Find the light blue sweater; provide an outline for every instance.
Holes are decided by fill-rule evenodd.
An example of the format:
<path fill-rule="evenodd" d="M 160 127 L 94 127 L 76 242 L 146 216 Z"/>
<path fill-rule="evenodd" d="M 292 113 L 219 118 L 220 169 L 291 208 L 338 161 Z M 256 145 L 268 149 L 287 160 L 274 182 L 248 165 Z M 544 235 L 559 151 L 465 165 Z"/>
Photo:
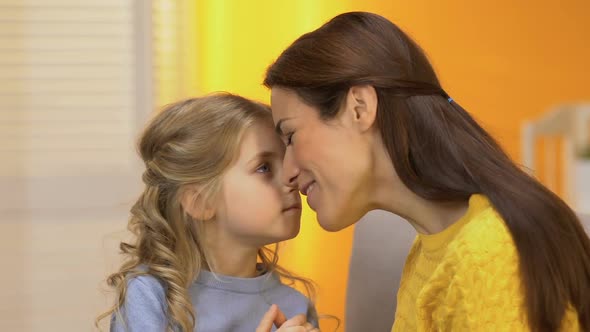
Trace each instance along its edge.
<path fill-rule="evenodd" d="M 194 331 L 205 332 L 254 332 L 261 319 L 271 304 L 277 304 L 288 318 L 298 314 L 306 314 L 310 323 L 317 327 L 315 310 L 308 299 L 296 290 L 281 283 L 279 277 L 275 274 L 269 273 L 253 278 L 240 278 L 217 275 L 207 271 L 201 271 L 197 281 L 188 289 L 196 314 L 196 323 Z M 128 279 L 126 297 L 123 305 L 118 313 L 113 314 L 111 321 L 111 331 L 118 332 L 128 331 L 133 332 L 139 331 L 144 332 L 166 331 L 168 323 L 164 284 L 158 279 L 152 276 L 143 275 Z"/>

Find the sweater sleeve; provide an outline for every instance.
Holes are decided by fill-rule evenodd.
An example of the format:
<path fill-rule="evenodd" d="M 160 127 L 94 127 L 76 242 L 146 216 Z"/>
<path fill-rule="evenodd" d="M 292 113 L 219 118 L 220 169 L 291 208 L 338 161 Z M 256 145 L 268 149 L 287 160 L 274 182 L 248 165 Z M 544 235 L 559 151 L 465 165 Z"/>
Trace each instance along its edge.
<path fill-rule="evenodd" d="M 444 310 L 438 313 L 445 318 L 438 319 L 440 329 L 451 331 L 507 331 L 526 332 L 530 331 L 527 316 L 524 293 L 520 279 L 518 265 L 510 259 L 510 253 L 490 259 L 486 254 L 479 259 L 468 259 L 460 267 L 452 280 L 452 285 L 443 305 Z M 565 311 L 560 331 L 567 332 L 581 331 L 576 311 L 570 307 Z"/>
<path fill-rule="evenodd" d="M 159 331 L 157 332 L 165 331 L 168 325 L 168 320 L 166 314 L 166 307 L 165 292 L 164 288 L 157 279 L 151 276 L 138 276 L 129 280 L 127 284 L 127 290 L 124 303 L 118 312 L 114 313 L 111 320 L 111 331 L 116 332 L 132 332 L 139 331 L 144 332 Z"/>

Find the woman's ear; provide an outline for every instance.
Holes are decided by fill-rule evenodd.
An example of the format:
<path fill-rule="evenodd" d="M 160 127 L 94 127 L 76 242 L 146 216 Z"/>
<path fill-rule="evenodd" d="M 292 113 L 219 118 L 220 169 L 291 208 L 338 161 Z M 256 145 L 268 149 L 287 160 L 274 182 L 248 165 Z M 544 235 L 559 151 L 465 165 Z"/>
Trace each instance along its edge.
<path fill-rule="evenodd" d="M 203 189 L 195 185 L 191 185 L 184 188 L 181 195 L 181 203 L 183 210 L 195 220 L 203 220 L 203 221 L 212 219 L 215 215 L 215 209 L 210 202 L 205 196 L 203 192 Z"/>
<path fill-rule="evenodd" d="M 377 94 L 373 86 L 369 85 L 360 85 L 358 86 L 354 86 L 349 89 L 346 99 L 347 106 L 347 110 L 351 116 L 353 125 L 359 129 L 362 132 L 368 131 L 374 124 L 376 119 L 378 100 Z"/>

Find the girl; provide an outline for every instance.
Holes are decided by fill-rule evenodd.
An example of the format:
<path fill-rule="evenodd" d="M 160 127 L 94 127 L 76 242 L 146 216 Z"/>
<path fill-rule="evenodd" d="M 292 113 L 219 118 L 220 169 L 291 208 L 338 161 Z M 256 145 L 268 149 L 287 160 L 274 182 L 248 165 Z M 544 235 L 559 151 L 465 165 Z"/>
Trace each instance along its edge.
<path fill-rule="evenodd" d="M 271 105 L 277 131 L 282 134 L 287 145 L 284 162 L 283 181 L 305 194 L 322 227 L 330 231 L 338 231 L 356 222 L 371 209 L 384 209 L 403 217 L 415 227 L 418 235 L 407 260 L 398 295 L 393 331 L 590 331 L 590 241 L 574 212 L 559 198 L 514 164 L 493 138 L 456 102 L 443 90 L 431 65 L 419 46 L 395 25 L 383 17 L 370 13 L 354 12 L 339 15 L 318 29 L 302 36 L 289 46 L 269 68 L 264 82 L 271 90 Z"/>
<path fill-rule="evenodd" d="M 281 184 L 280 177 L 284 146 L 274 132 L 270 110 L 267 106 L 230 94 L 216 94 L 207 97 L 191 99 L 171 105 L 156 116 L 146 128 L 139 142 L 139 151 L 146 168 L 142 178 L 145 185 L 144 191 L 132 208 L 128 227 L 136 238 L 134 243 L 121 243 L 121 249 L 128 259 L 119 270 L 108 278 L 108 284 L 116 289 L 117 303 L 96 320 L 111 316 L 111 331 L 245 331 L 252 332 L 271 303 L 277 303 L 287 317 L 303 314 L 295 319 L 310 332 L 317 326 L 315 310 L 309 298 L 281 283 L 281 279 L 303 282 L 310 297 L 314 291 L 309 281 L 294 276 L 278 266 L 276 252 L 268 249 L 266 245 L 293 238 L 299 233 L 301 206 L 299 191 Z"/>

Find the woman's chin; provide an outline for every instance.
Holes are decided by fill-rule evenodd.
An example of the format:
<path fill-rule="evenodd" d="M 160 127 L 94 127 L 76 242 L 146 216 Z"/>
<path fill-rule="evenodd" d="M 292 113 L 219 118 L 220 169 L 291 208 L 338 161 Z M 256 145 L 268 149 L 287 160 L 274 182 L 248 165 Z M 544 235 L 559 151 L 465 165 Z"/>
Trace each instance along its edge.
<path fill-rule="evenodd" d="M 356 223 L 363 217 L 365 213 L 361 213 L 361 211 L 355 211 L 354 209 L 336 208 L 331 210 L 323 208 L 319 208 L 316 212 L 319 225 L 325 230 L 331 232 L 336 232 L 346 228 Z"/>
<path fill-rule="evenodd" d="M 317 217 L 318 222 L 321 227 L 325 230 L 329 232 L 336 232 L 341 230 L 345 228 L 356 221 L 351 221 L 350 223 L 346 220 L 340 217 L 335 215 L 325 214 L 318 212 Z"/>

